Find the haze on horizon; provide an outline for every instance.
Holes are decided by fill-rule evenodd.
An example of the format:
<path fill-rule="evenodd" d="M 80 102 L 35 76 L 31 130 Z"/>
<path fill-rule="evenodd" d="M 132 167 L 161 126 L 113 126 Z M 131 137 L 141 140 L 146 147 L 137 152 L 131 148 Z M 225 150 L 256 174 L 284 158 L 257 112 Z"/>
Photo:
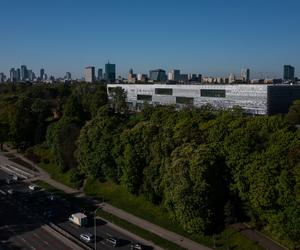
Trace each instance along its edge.
<path fill-rule="evenodd" d="M 299 76 L 300 64 L 300 37 L 299 30 L 300 18 L 299 14 L 300 4 L 299 0 L 247 0 L 243 1 L 237 0 L 205 0 L 201 1 L 195 0 L 176 1 L 168 0 L 161 1 L 117 0 L 110 1 L 94 0 L 51 0 L 46 1 L 34 0 L 29 1 L 17 0 L 1 0 L 0 26 L 1 30 L 0 51 L 0 72 L 8 73 L 10 67 L 18 67 L 22 64 L 26 64 L 36 72 L 41 68 L 45 68 L 48 73 L 57 76 L 63 76 L 66 71 L 70 71 L 74 77 L 82 77 L 84 66 L 91 65 L 103 68 L 107 60 L 117 64 L 117 75 L 126 75 L 129 69 L 133 68 L 135 72 L 148 73 L 149 69 L 161 68 L 168 70 L 175 68 L 187 73 L 200 73 L 204 75 L 225 76 L 232 72 L 238 74 L 241 68 L 246 67 L 251 69 L 252 77 L 258 77 L 262 74 L 266 77 L 282 77 L 282 65 L 291 63 L 296 69 L 296 76 Z"/>

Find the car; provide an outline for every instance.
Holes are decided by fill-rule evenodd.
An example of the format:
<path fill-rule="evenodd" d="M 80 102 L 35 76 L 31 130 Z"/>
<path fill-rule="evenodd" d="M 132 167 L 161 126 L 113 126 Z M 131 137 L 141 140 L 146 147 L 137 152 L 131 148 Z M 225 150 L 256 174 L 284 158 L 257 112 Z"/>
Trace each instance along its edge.
<path fill-rule="evenodd" d="M 138 243 L 132 243 L 131 246 L 131 250 L 143 250 L 144 249 L 142 245 Z"/>
<path fill-rule="evenodd" d="M 33 185 L 29 185 L 29 189 L 33 191 L 37 190 L 40 188 L 38 186 L 31 184 Z"/>
<path fill-rule="evenodd" d="M 6 178 L 6 184 L 10 185 L 11 184 L 13 183 L 13 180 L 10 178 Z"/>
<path fill-rule="evenodd" d="M 94 239 L 94 235 L 93 235 L 89 233 L 83 233 L 81 234 L 80 235 L 80 239 L 86 242 L 88 242 L 88 243 L 93 241 Z"/>
<path fill-rule="evenodd" d="M 7 192 L 8 194 L 12 195 L 16 192 L 12 189 L 9 189 Z"/>
<path fill-rule="evenodd" d="M 119 244 L 119 239 L 118 239 L 115 237 L 110 237 L 106 238 L 106 243 L 111 246 L 113 247 L 117 247 Z"/>
<path fill-rule="evenodd" d="M 54 201 L 56 199 L 55 195 L 51 193 L 51 194 L 47 196 L 48 199 L 52 201 Z"/>
<path fill-rule="evenodd" d="M 12 178 L 13 181 L 18 181 L 19 179 L 20 178 L 16 175 L 13 175 Z"/>

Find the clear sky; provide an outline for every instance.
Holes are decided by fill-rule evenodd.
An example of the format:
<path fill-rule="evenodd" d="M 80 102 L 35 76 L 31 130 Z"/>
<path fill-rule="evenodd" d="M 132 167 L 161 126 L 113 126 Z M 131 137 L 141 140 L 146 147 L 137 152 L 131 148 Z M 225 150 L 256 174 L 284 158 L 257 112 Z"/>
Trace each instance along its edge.
<path fill-rule="evenodd" d="M 239 73 L 242 67 L 249 67 L 252 72 L 252 77 L 264 76 L 269 77 L 282 77 L 282 64 L 290 64 L 296 66 L 296 75 L 300 76 L 300 0 L 295 0 L 25 0 L 0 0 L 0 72 L 8 73 L 9 68 L 26 64 L 36 72 L 43 66 L 47 73 L 62 76 L 67 70 L 77 77 L 82 76 L 84 67 L 90 65 L 103 68 L 107 60 L 117 64 L 118 75 L 125 75 L 131 67 L 136 72 L 147 73 L 149 69 L 162 68 L 168 71 L 173 68 L 178 68 L 187 73 L 201 73 L 205 75 L 225 76 L 232 72 Z"/>

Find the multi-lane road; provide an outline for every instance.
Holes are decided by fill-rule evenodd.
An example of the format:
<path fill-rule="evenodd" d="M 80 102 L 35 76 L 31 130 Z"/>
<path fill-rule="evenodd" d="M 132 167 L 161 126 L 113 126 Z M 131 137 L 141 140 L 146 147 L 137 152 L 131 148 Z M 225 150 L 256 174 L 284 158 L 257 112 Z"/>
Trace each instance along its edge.
<path fill-rule="evenodd" d="M 92 216 L 87 227 L 81 228 L 68 221 L 68 217 L 73 213 L 80 212 L 80 208 L 76 204 L 72 204 L 65 200 L 56 196 L 54 200 L 49 199 L 49 194 L 43 190 L 36 191 L 32 191 L 28 188 L 28 184 L 20 181 L 16 183 L 6 184 L 5 181 L 10 176 L 0 170 L 0 248 L 9 249 L 29 249 L 33 250 L 64 249 L 72 249 L 72 246 L 65 241 L 63 237 L 58 237 L 47 230 L 52 223 L 60 228 L 78 240 L 81 233 L 90 233 L 94 234 L 94 221 Z M 97 219 L 96 235 L 97 237 L 97 249 L 109 250 L 114 248 L 106 244 L 105 240 L 109 235 L 120 239 L 120 245 L 116 248 L 122 250 L 131 249 L 131 243 L 136 241 L 134 239 L 111 227 L 104 221 Z M 86 245 L 91 248 L 94 248 L 94 243 L 90 243 Z M 9 194 L 8 190 L 13 190 L 14 194 Z M 145 245 L 144 249 L 153 249 Z M 50 210 L 51 216 L 47 215 Z"/>

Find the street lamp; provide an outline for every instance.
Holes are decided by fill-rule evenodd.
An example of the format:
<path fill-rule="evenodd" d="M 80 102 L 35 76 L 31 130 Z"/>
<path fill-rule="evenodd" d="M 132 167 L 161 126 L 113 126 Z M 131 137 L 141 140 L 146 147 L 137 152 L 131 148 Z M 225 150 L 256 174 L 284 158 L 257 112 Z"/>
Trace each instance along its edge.
<path fill-rule="evenodd" d="M 97 210 L 102 208 L 100 205 L 94 212 L 94 249 L 97 250 L 97 239 L 96 224 L 96 218 Z"/>

